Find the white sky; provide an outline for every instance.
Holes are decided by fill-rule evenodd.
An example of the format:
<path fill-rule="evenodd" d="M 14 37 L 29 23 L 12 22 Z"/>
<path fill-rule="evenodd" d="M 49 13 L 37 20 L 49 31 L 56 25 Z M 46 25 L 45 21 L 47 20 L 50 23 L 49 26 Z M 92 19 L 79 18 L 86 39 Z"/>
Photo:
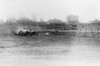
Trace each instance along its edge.
<path fill-rule="evenodd" d="M 100 19 L 100 0 L 0 0 L 0 19 L 6 19 L 14 17 L 18 18 L 21 17 L 25 16 L 29 17 L 33 17 L 44 18 L 42 19 L 47 20 L 51 18 L 57 18 L 62 20 L 66 20 L 65 19 L 68 14 L 74 14 L 79 16 L 80 20 L 81 21 L 83 22 L 87 22 L 96 18 Z"/>

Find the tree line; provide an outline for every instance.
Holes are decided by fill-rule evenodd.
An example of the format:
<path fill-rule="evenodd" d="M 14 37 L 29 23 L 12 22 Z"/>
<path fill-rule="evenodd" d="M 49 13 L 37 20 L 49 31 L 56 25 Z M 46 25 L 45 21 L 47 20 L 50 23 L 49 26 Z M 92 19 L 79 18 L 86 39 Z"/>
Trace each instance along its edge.
<path fill-rule="evenodd" d="M 21 25 L 25 26 L 29 26 L 30 27 L 30 31 L 32 27 L 35 26 L 39 26 L 39 27 L 44 29 L 47 30 L 78 30 L 79 27 L 78 26 L 79 22 L 80 24 L 79 19 L 77 15 L 69 15 L 66 17 L 66 21 L 62 21 L 62 20 L 56 18 L 52 19 L 47 20 L 49 21 L 45 21 L 42 19 L 39 21 L 38 21 L 35 19 L 33 19 L 33 20 L 26 17 L 24 17 L 17 19 L 10 19 L 6 21 L 3 25 L 4 26 L 5 25 L 6 27 L 7 25 L 9 29 L 14 30 L 13 28 L 19 26 L 23 26 Z M 100 20 L 96 19 L 94 20 L 93 21 L 92 19 L 91 24 L 100 25 Z"/>
<path fill-rule="evenodd" d="M 16 20 L 13 19 L 7 20 L 5 24 L 8 25 L 12 26 L 12 27 L 21 25 L 26 26 L 31 26 L 29 27 L 36 26 L 38 26 L 44 29 L 53 30 L 77 30 L 78 26 L 77 25 L 79 22 L 78 17 L 74 15 L 70 15 L 66 17 L 66 22 L 65 22 L 61 20 L 56 18 L 52 19 L 50 19 L 47 21 L 42 20 L 38 21 L 27 18 L 26 17 L 20 18 Z M 31 29 L 32 28 L 30 28 L 30 29 Z"/>

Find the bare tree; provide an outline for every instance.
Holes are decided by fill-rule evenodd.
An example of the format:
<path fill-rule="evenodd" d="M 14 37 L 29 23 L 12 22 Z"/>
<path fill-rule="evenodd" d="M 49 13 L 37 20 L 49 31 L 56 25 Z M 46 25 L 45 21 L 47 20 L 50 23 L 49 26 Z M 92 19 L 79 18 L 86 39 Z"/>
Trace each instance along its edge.
<path fill-rule="evenodd" d="M 68 15 L 66 18 L 66 20 L 68 23 L 79 22 L 78 16 L 76 15 Z"/>
<path fill-rule="evenodd" d="M 66 21 L 67 23 L 70 27 L 70 29 L 77 29 L 78 23 L 79 25 L 79 20 L 77 15 L 69 15 L 66 17 Z"/>

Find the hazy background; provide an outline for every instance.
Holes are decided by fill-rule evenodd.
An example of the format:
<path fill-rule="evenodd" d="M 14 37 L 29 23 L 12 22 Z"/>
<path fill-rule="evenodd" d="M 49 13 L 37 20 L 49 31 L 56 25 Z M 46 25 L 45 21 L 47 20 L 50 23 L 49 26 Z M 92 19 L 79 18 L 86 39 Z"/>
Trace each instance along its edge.
<path fill-rule="evenodd" d="M 99 19 L 100 19 L 100 14 L 99 16 L 100 8 L 100 3 L 99 5 L 100 0 L 0 0 L 0 19 L 2 19 L 6 20 L 6 19 L 14 17 L 17 18 L 25 16 L 32 18 L 38 18 L 36 19 L 44 18 L 42 19 L 47 20 L 51 18 L 57 18 L 65 21 L 66 16 L 69 14 L 74 14 L 79 16 L 80 22 L 87 22 L 96 18 Z"/>

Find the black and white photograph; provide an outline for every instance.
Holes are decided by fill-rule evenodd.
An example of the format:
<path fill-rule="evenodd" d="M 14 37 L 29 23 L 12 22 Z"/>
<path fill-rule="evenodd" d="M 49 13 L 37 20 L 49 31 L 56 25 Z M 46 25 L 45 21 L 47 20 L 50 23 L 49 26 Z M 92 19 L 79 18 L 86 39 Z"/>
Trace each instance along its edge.
<path fill-rule="evenodd" d="M 0 66 L 100 66 L 100 0 L 0 0 Z"/>

